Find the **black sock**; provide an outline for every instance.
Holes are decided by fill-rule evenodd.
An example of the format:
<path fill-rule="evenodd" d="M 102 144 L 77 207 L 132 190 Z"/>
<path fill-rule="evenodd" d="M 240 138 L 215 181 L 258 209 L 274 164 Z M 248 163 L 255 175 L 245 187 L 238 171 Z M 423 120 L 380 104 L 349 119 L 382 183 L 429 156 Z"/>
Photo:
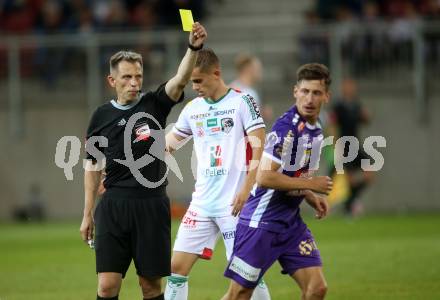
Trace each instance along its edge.
<path fill-rule="evenodd" d="M 147 298 L 149 299 L 145 298 L 143 299 L 146 300 L 164 300 L 164 294 L 162 294 L 153 298 Z"/>
<path fill-rule="evenodd" d="M 98 294 L 96 299 L 99 300 L 119 300 L 118 295 L 110 298 L 106 298 L 100 297 Z"/>

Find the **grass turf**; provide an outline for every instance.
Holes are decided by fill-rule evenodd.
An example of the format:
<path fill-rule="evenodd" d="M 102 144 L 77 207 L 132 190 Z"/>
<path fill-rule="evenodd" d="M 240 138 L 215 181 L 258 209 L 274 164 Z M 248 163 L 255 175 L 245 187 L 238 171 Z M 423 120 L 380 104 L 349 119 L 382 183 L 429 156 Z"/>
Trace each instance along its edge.
<path fill-rule="evenodd" d="M 316 239 L 324 261 L 324 270 L 329 286 L 328 299 L 400 299 L 440 299 L 440 264 L 438 260 L 440 252 L 440 215 L 415 215 L 411 216 L 372 216 L 353 221 L 337 217 L 331 217 L 322 221 L 306 220 Z M 17 224 L 0 224 L 0 300 L 19 300 L 30 299 L 59 300 L 95 299 L 97 282 L 94 270 L 94 253 L 79 239 L 79 219 L 77 223 Z M 190 292 L 189 299 L 199 300 L 220 299 L 227 287 L 228 282 L 222 275 L 225 264 L 223 244 L 219 242 L 212 261 L 198 261 L 190 277 Z M 280 274 L 280 266 L 276 263 L 265 276 L 273 300 L 300 299 L 300 294 L 296 285 L 290 277 Z M 141 299 L 133 264 L 123 283 L 120 299 Z M 173 222 L 173 236 L 179 222 Z"/>

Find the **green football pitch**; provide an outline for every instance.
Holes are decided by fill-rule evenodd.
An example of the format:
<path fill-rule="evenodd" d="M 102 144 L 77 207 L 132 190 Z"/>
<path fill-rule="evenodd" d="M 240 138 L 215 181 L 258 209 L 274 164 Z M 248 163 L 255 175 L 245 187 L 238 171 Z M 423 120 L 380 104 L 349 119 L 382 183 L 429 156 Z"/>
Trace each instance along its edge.
<path fill-rule="evenodd" d="M 324 270 L 329 286 L 328 299 L 412 299 L 440 299 L 440 215 L 415 215 L 411 216 L 371 216 L 352 221 L 336 216 L 323 220 L 305 219 L 315 236 L 324 261 Z M 68 223 L 24 224 L 0 224 L 0 300 L 14 300 L 35 299 L 60 300 L 95 299 L 97 282 L 94 270 L 94 253 L 79 239 L 79 221 Z M 219 242 L 212 261 L 199 261 L 190 277 L 190 299 L 199 300 L 220 299 L 228 284 L 222 274 L 225 265 L 224 246 Z M 280 266 L 276 263 L 265 276 L 273 300 L 300 299 L 300 294 L 296 285 L 288 276 L 280 274 Z M 123 283 L 120 299 L 141 299 L 133 264 Z M 178 223 L 173 222 L 173 238 Z"/>

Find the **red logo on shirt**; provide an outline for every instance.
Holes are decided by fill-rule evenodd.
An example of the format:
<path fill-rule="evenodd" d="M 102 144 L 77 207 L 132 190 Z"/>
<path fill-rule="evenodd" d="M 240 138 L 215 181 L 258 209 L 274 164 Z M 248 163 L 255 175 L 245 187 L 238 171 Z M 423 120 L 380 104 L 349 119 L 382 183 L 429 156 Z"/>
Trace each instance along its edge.
<path fill-rule="evenodd" d="M 148 125 L 149 124 L 145 124 L 143 125 L 142 125 L 136 129 L 135 128 L 136 140 L 135 138 L 134 142 L 143 141 L 147 141 L 150 136 L 150 129 Z"/>

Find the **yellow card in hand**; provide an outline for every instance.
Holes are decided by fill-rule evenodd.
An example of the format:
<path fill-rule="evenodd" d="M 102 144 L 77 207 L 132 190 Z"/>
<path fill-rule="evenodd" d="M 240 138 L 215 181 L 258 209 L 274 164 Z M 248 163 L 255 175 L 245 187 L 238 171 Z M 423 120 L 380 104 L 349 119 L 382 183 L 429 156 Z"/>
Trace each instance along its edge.
<path fill-rule="evenodd" d="M 194 22 L 191 10 L 181 9 L 179 9 L 180 14 L 182 22 L 182 26 L 184 31 L 192 31 L 192 26 Z"/>

